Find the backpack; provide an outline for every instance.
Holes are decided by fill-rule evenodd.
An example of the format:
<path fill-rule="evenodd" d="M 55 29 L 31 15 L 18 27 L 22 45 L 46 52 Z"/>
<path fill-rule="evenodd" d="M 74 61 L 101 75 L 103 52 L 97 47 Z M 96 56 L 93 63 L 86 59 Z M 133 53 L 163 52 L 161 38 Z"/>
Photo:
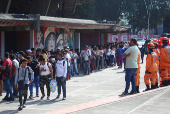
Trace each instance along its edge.
<path fill-rule="evenodd" d="M 6 59 L 7 64 L 6 65 L 6 69 L 2 71 L 2 73 L 5 77 L 9 77 L 11 73 L 11 67 Z"/>

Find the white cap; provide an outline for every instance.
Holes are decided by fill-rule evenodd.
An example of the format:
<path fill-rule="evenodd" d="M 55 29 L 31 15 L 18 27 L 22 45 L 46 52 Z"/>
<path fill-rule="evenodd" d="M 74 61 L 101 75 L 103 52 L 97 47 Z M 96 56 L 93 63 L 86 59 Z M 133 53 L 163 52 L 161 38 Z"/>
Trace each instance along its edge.
<path fill-rule="evenodd" d="M 26 51 L 31 53 L 33 52 L 29 49 Z"/>
<path fill-rule="evenodd" d="M 60 47 L 56 48 L 60 50 Z"/>

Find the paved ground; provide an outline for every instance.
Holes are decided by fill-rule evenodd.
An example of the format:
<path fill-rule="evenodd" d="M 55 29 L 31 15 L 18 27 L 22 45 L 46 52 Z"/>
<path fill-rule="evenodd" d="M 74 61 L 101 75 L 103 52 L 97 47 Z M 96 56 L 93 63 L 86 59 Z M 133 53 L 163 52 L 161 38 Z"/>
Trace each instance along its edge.
<path fill-rule="evenodd" d="M 162 114 L 166 114 L 170 113 L 169 99 L 170 89 L 169 87 L 163 88 L 156 90 L 138 94 L 132 96 L 122 97 L 117 96 L 124 91 L 125 83 L 124 74 L 122 69 L 118 69 L 115 67 L 111 67 L 113 68 L 108 68 L 102 71 L 85 76 L 81 75 L 79 77 L 75 77 L 71 80 L 67 82 L 67 100 L 63 101 L 61 100 L 62 98 L 56 100 L 57 92 L 51 94 L 51 100 L 47 102 L 46 98 L 41 101 L 40 98 L 28 99 L 26 105 L 28 106 L 24 110 L 20 111 L 17 110 L 19 103 L 17 98 L 14 102 L 6 102 L 2 101 L 2 97 L 0 97 L 0 114 L 32 114 L 30 113 L 39 114 L 43 113 L 50 114 L 60 114 L 64 113 L 83 114 L 90 114 L 94 113 L 98 114 L 109 113 L 114 114 L 112 113 L 121 114 L 139 114 L 146 113 L 153 114 L 151 113 L 158 114 L 156 113 Z M 142 68 L 141 69 L 141 82 L 140 89 L 141 91 L 145 88 L 144 81 L 144 77 L 143 79 L 145 68 L 145 64 L 141 64 Z M 34 92 L 35 94 L 35 89 Z"/>

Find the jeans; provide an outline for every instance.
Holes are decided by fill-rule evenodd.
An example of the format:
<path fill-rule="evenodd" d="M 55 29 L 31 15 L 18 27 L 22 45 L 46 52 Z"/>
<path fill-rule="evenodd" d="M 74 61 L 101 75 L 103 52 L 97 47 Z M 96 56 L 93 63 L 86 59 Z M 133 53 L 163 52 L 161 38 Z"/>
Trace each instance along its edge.
<path fill-rule="evenodd" d="M 98 71 L 99 67 L 100 56 L 96 56 L 96 62 L 97 66 L 96 68 Z"/>
<path fill-rule="evenodd" d="M 114 62 L 114 55 L 112 55 L 110 56 L 111 60 L 110 58 L 111 61 L 111 64 L 115 63 Z"/>
<path fill-rule="evenodd" d="M 6 97 L 9 97 L 9 93 L 11 98 L 13 98 L 13 95 L 10 82 L 11 78 L 3 78 L 3 79 L 5 82 L 6 93 Z"/>
<path fill-rule="evenodd" d="M 70 62 L 71 74 L 72 75 L 74 75 L 73 70 L 73 66 L 72 62 Z"/>
<path fill-rule="evenodd" d="M 125 71 L 126 62 L 126 58 L 123 59 L 124 63 L 124 69 Z"/>
<path fill-rule="evenodd" d="M 77 62 L 74 62 L 73 66 L 76 72 L 77 73 L 78 73 L 77 64 Z"/>
<path fill-rule="evenodd" d="M 63 81 L 60 81 L 64 78 L 62 77 L 56 77 L 57 84 L 58 88 L 58 95 L 62 94 L 61 93 L 61 88 L 62 86 L 63 94 L 63 98 L 66 98 L 66 78 L 63 83 Z"/>
<path fill-rule="evenodd" d="M 19 91 L 19 98 L 20 106 L 22 106 L 22 104 L 25 104 L 27 99 L 28 87 L 30 85 L 26 84 L 25 85 L 24 89 L 18 89 Z M 24 101 L 22 103 L 22 98 L 24 92 Z"/>
<path fill-rule="evenodd" d="M 141 55 L 141 58 L 143 64 L 143 61 L 144 55 Z"/>
<path fill-rule="evenodd" d="M 33 84 L 35 84 L 36 88 L 36 94 L 39 94 L 39 76 L 35 76 L 33 82 L 29 85 L 30 95 L 33 95 Z"/>
<path fill-rule="evenodd" d="M 85 61 L 84 62 L 84 73 L 88 73 L 87 72 L 89 73 L 89 67 L 90 65 L 88 61 L 89 60 Z"/>
<path fill-rule="evenodd" d="M 91 59 L 89 63 L 88 61 L 88 73 L 90 73 L 91 69 L 90 65 L 91 63 Z"/>
<path fill-rule="evenodd" d="M 13 94 L 14 96 L 18 96 L 18 89 L 15 88 L 15 83 L 14 85 L 15 80 L 15 76 L 12 76 L 11 81 L 11 85 L 13 89 Z"/>
<path fill-rule="evenodd" d="M 104 70 L 104 65 L 105 57 L 103 57 L 102 63 L 102 67 Z"/>
<path fill-rule="evenodd" d="M 116 57 L 115 58 L 114 56 L 113 61 L 116 66 L 117 60 L 116 62 Z"/>
<path fill-rule="evenodd" d="M 132 92 L 135 92 L 135 87 L 136 89 L 135 82 L 135 75 L 137 68 L 126 68 L 126 73 L 125 78 L 126 84 L 125 93 L 129 93 L 128 92 L 130 85 L 130 81 L 132 84 Z"/>

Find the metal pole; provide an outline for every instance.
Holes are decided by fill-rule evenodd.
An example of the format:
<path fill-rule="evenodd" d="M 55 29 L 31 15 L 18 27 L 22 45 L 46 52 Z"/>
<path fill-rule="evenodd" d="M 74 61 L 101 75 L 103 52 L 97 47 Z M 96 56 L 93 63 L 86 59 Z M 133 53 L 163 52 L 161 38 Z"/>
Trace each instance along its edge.
<path fill-rule="evenodd" d="M 11 1 L 12 0 L 9 0 L 8 3 L 6 10 L 5 14 L 6 13 L 8 13 L 10 7 Z"/>
<path fill-rule="evenodd" d="M 46 12 L 45 17 L 47 15 L 51 2 L 51 0 L 49 0 L 49 2 Z"/>

